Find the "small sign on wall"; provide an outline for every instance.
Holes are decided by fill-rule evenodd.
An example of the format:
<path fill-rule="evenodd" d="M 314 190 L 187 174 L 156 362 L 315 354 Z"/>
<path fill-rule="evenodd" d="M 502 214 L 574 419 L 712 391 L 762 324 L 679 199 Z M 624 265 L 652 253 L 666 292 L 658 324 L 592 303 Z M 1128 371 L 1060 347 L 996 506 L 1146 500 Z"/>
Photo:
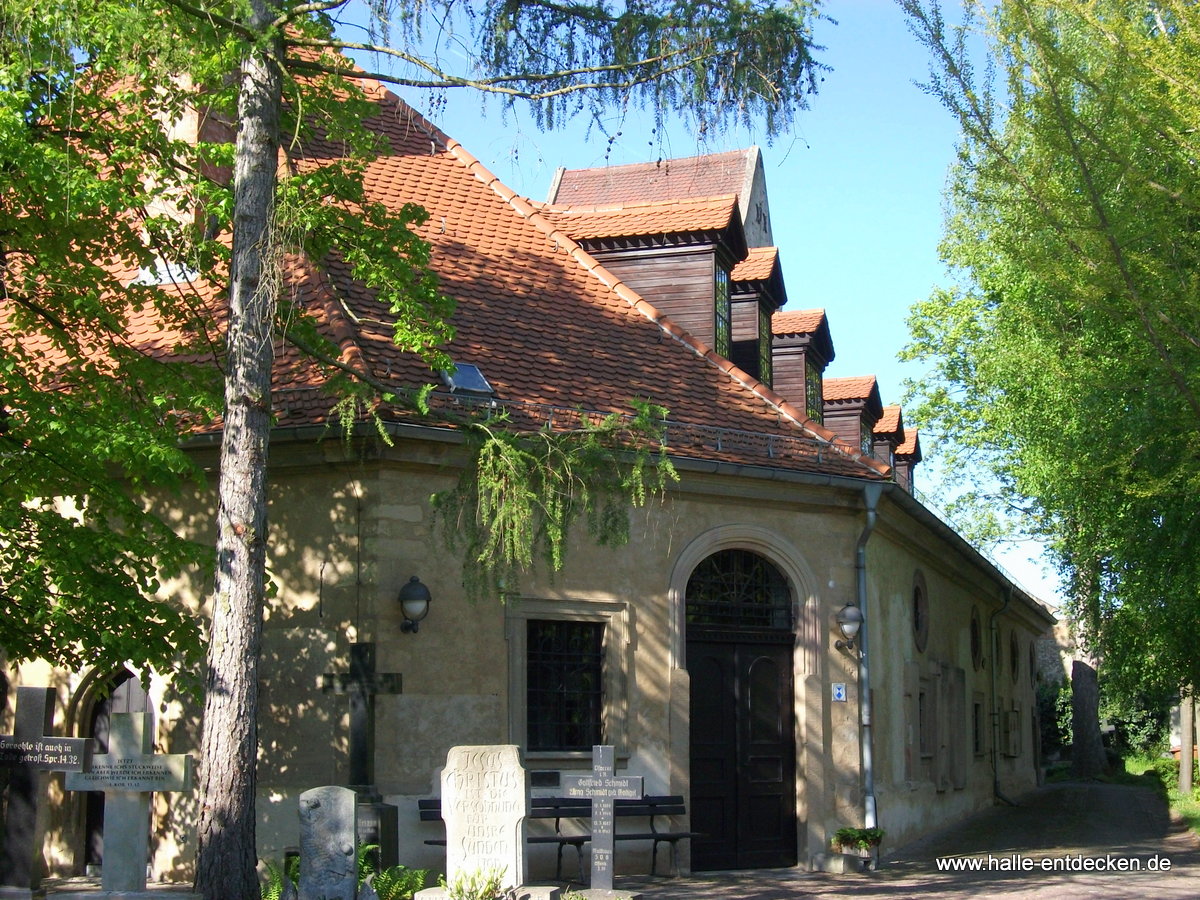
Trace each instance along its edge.
<path fill-rule="evenodd" d="M 832 700 L 835 702 L 847 702 L 847 692 L 845 683 L 832 683 Z"/>

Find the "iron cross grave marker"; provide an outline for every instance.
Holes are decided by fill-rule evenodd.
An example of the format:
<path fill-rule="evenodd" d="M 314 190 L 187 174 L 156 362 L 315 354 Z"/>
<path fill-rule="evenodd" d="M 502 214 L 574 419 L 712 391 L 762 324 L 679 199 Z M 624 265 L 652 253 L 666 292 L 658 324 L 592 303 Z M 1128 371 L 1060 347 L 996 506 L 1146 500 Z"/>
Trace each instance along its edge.
<path fill-rule="evenodd" d="M 48 735 L 53 727 L 54 693 L 48 688 L 22 686 L 17 689 L 14 734 L 0 736 L 0 767 L 11 769 L 7 805 L 4 815 L 3 839 L 0 845 L 0 887 L 30 891 L 37 886 L 35 861 L 41 849 L 36 847 L 39 788 L 39 773 L 51 771 L 80 771 L 90 762 L 92 739 L 59 738 Z"/>
<path fill-rule="evenodd" d="M 641 799 L 643 795 L 643 780 L 641 776 L 615 776 L 614 771 L 615 751 L 612 745 L 598 745 L 593 747 L 593 770 L 590 774 L 564 776 L 563 781 L 565 797 L 576 799 L 591 799 L 592 823 L 590 887 L 595 890 L 612 891 L 613 885 L 614 823 L 614 799 Z"/>

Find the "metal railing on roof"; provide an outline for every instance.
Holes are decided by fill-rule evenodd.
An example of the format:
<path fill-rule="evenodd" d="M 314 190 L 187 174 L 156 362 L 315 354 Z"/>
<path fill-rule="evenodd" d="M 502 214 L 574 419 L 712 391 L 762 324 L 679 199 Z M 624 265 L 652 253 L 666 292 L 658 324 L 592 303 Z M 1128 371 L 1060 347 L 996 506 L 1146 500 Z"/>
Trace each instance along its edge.
<path fill-rule="evenodd" d="M 667 417 L 662 420 L 662 441 L 672 452 L 683 454 L 704 452 L 743 457 L 770 465 L 797 459 L 819 464 L 839 455 L 827 442 L 801 435 L 761 432 L 684 422 Z M 539 429 L 570 430 L 596 426 L 614 416 L 632 424 L 634 418 L 632 414 L 615 413 L 549 404 L 510 400 L 438 391 L 429 395 L 427 402 L 432 411 L 450 415 L 459 414 L 470 420 L 485 420 L 502 416 L 517 429 Z"/>

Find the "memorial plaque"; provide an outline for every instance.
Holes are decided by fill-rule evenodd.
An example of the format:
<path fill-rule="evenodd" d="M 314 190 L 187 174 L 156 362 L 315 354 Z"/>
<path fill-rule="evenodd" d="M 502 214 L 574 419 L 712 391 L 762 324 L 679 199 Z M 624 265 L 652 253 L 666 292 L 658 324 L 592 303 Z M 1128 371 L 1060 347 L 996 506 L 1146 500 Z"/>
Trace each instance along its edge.
<path fill-rule="evenodd" d="M 641 799 L 643 795 L 643 780 L 641 776 L 615 776 L 615 747 L 608 745 L 593 746 L 593 770 L 591 774 L 564 776 L 564 796 L 575 799 L 590 798 L 592 810 L 591 822 L 592 828 L 590 885 L 592 889 L 611 892 L 613 888 L 614 820 L 614 799 Z"/>

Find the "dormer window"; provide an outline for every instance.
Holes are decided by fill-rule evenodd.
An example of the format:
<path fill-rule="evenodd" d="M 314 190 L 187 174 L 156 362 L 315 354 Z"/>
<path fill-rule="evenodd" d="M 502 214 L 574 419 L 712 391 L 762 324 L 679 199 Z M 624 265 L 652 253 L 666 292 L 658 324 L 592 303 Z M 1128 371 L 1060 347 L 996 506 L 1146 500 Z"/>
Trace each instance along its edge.
<path fill-rule="evenodd" d="M 818 423 L 823 423 L 824 410 L 823 405 L 822 374 L 821 369 L 809 358 L 805 363 L 805 382 L 806 412 L 809 418 Z"/>
<path fill-rule="evenodd" d="M 714 348 L 717 353 L 727 358 L 731 355 L 732 343 L 732 315 L 729 272 L 719 263 L 714 266 Z"/>
<path fill-rule="evenodd" d="M 860 447 L 861 451 L 865 456 L 869 456 L 873 455 L 874 443 L 873 429 L 872 424 L 863 419 L 860 426 L 861 430 Z"/>
<path fill-rule="evenodd" d="M 771 312 L 766 304 L 760 303 L 758 307 L 758 358 L 759 366 L 758 377 L 761 382 L 769 386 L 773 386 Z"/>

